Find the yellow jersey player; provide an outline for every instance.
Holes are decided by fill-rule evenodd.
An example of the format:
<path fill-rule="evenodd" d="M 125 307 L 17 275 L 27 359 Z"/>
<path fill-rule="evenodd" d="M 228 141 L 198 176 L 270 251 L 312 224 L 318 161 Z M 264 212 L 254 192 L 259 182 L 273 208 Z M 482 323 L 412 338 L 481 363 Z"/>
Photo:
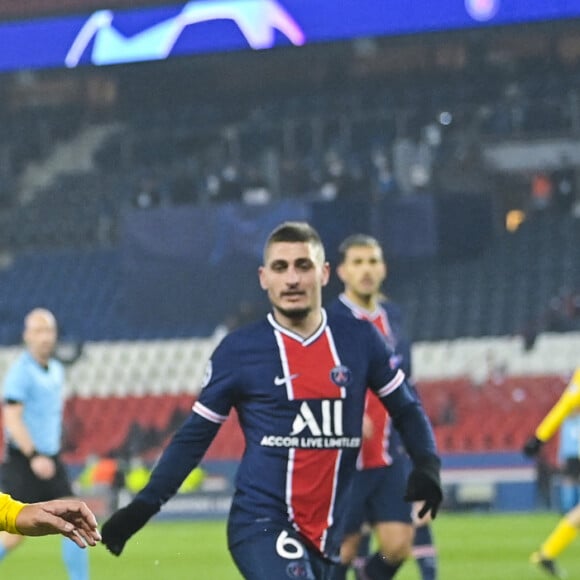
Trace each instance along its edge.
<path fill-rule="evenodd" d="M 562 395 L 538 426 L 533 436 L 528 439 L 524 446 L 523 451 L 526 456 L 532 457 L 537 455 L 545 443 L 550 440 L 567 417 L 580 408 L 580 367 L 574 373 L 572 378 Z M 580 505 L 577 505 L 565 514 L 551 533 L 538 550 L 531 555 L 530 561 L 551 576 L 557 578 L 564 577 L 556 564 L 555 560 L 569 545 L 577 536 L 580 525 Z"/>

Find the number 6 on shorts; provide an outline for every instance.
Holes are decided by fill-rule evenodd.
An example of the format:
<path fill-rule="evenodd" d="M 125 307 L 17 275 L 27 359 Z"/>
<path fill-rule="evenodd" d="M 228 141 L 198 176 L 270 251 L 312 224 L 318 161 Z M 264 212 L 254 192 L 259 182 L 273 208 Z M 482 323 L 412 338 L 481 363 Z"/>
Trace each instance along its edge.
<path fill-rule="evenodd" d="M 305 554 L 304 546 L 297 540 L 293 538 L 284 530 L 279 535 L 276 541 L 276 550 L 279 556 L 288 559 L 301 559 Z"/>

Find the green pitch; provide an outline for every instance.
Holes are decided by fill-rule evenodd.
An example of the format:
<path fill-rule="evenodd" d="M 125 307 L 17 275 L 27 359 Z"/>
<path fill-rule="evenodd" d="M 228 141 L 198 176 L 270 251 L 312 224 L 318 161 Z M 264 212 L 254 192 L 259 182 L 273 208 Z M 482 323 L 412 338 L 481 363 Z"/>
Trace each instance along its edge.
<path fill-rule="evenodd" d="M 528 556 L 551 530 L 559 516 L 554 513 L 532 514 L 482 514 L 472 513 L 459 515 L 443 513 L 437 519 L 434 526 L 440 557 L 440 580 L 539 580 L 545 576 L 528 564 Z M 131 541 L 120 558 L 113 557 L 101 546 L 90 550 L 91 564 L 91 580 L 192 580 L 240 580 L 225 546 L 225 525 L 221 522 L 196 522 L 165 523 L 150 523 Z M 54 537 L 30 539 L 0 565 L 0 578 L 26 580 L 67 580 L 60 556 L 60 540 Z M 580 540 L 576 540 L 560 560 L 570 579 L 580 578 Z M 419 576 L 415 564 L 409 561 L 397 576 L 398 580 L 418 580 Z"/>

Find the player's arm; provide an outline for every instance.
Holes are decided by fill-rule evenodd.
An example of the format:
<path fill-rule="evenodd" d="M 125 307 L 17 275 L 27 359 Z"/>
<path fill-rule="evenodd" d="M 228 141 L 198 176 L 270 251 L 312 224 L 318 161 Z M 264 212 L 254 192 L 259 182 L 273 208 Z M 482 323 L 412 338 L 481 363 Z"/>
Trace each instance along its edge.
<path fill-rule="evenodd" d="M 21 453 L 27 457 L 32 457 L 35 452 L 35 447 L 33 441 L 23 420 L 24 406 L 22 402 L 15 399 L 6 399 L 3 404 L 2 411 L 2 416 L 4 427 L 9 434 L 11 440 Z"/>
<path fill-rule="evenodd" d="M 23 365 L 18 363 L 11 366 L 5 378 L 3 388 L 3 395 L 2 416 L 4 427 L 8 434 L 13 445 L 24 455 L 32 459 L 36 452 L 34 442 L 24 422 L 24 407 L 27 396 L 29 381 L 28 374 Z"/>
<path fill-rule="evenodd" d="M 19 400 L 8 399 L 3 402 L 2 415 L 3 422 L 7 431 L 10 435 L 11 440 L 18 450 L 29 459 L 31 469 L 39 479 L 50 479 L 54 476 L 56 468 L 54 461 L 51 457 L 39 453 L 35 447 L 31 436 L 23 420 L 24 406 Z"/>
<path fill-rule="evenodd" d="M 558 430 L 562 423 L 572 412 L 580 407 L 580 369 L 577 369 L 563 394 L 541 422 L 537 428 L 533 436 L 528 439 L 525 444 L 523 450 L 524 454 L 531 457 L 537 454 L 545 443 L 551 439 Z"/>
<path fill-rule="evenodd" d="M 147 485 L 138 493 L 130 504 L 114 513 L 102 528 L 102 540 L 106 547 L 115 555 L 120 555 L 128 539 L 145 525 L 177 491 L 190 472 L 197 466 L 216 435 L 220 427 L 226 420 L 232 405 L 232 392 L 235 388 L 236 376 L 231 370 L 239 367 L 229 349 L 223 346 L 225 339 L 214 353 L 208 365 L 209 373 L 206 377 L 200 397 L 193 407 L 192 413 L 173 437 L 154 469 Z"/>
<path fill-rule="evenodd" d="M 41 536 L 57 534 L 61 534 L 74 542 L 81 548 L 88 546 L 95 546 L 101 538 L 95 516 L 83 501 L 72 499 L 60 499 L 43 502 L 22 505 L 17 514 L 15 520 L 16 533 L 29 536 Z"/>
<path fill-rule="evenodd" d="M 0 531 L 30 536 L 41 536 L 53 534 L 61 534 L 68 537 L 83 549 L 88 545 L 95 546 L 100 539 L 96 518 L 84 502 L 75 499 L 55 500 L 40 503 L 26 504 L 13 499 L 7 494 L 0 493 Z"/>
<path fill-rule="evenodd" d="M 6 531 L 12 533 L 19 533 L 16 527 L 16 519 L 21 510 L 26 505 L 13 499 L 7 494 L 0 493 L 0 531 Z"/>
<path fill-rule="evenodd" d="M 145 525 L 177 491 L 187 476 L 199 463 L 221 425 L 207 420 L 193 412 L 174 436 L 153 471 L 148 483 L 127 506 L 115 512 L 102 528 L 103 544 L 115 555 L 120 555 L 128 539 Z"/>
<path fill-rule="evenodd" d="M 418 518 L 422 518 L 428 514 L 435 519 L 443 497 L 440 477 L 441 461 L 437 453 L 434 436 L 429 420 L 417 398 L 404 379 L 392 392 L 380 398 L 391 416 L 395 427 L 400 434 L 413 463 L 413 469 L 408 479 L 405 500 L 411 502 L 423 502 L 423 506 L 418 513 Z"/>
<path fill-rule="evenodd" d="M 441 461 L 438 456 L 432 427 L 423 408 L 407 382 L 404 372 L 399 369 L 392 369 L 388 362 L 391 354 L 388 348 L 378 335 L 369 338 L 369 347 L 372 354 L 368 383 L 378 396 L 392 418 L 395 427 L 400 434 L 413 463 L 413 469 L 408 480 L 405 501 L 422 501 L 424 504 L 418 515 L 422 517 L 429 513 L 435 518 L 442 499 L 440 476 Z"/>

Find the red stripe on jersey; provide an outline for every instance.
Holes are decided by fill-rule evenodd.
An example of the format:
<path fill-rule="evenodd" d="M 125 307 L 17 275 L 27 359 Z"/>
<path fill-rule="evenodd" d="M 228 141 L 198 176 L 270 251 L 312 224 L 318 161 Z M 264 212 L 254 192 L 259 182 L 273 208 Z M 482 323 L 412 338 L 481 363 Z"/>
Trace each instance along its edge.
<path fill-rule="evenodd" d="M 358 469 L 367 469 L 389 465 L 392 463 L 392 459 L 388 452 L 388 445 L 391 421 L 389 416 L 379 398 L 372 391 L 367 390 L 365 405 L 365 417 L 369 420 L 372 427 L 371 432 L 363 437 L 358 459 L 357 463 Z"/>
<path fill-rule="evenodd" d="M 328 328 L 313 343 L 304 343 L 280 332 L 286 365 L 285 373 L 292 379 L 288 395 L 293 399 L 323 399 L 341 398 L 341 388 L 332 382 L 330 374 L 332 369 L 340 364 L 338 357 L 335 351 L 330 330 Z"/>
<path fill-rule="evenodd" d="M 297 529 L 320 550 L 324 551 L 327 529 L 332 523 L 332 516 L 336 487 L 336 476 L 339 468 L 341 453 L 337 450 L 323 450 L 294 449 L 290 451 L 287 486 L 287 500 L 289 513 Z M 323 399 L 341 399 L 344 391 L 331 380 L 331 370 L 340 364 L 330 330 L 328 327 L 312 342 L 298 340 L 282 332 L 278 332 L 278 340 L 285 372 L 289 378 L 287 388 L 289 398 L 294 400 Z M 305 430 L 303 435 L 308 436 L 313 434 Z"/>
<path fill-rule="evenodd" d="M 321 551 L 325 550 L 326 532 L 327 528 L 333 523 L 332 517 L 336 486 L 336 479 L 340 462 L 341 452 L 336 450 L 324 450 L 312 451 L 296 448 L 293 452 L 294 458 L 292 471 L 289 475 L 289 481 L 290 497 L 288 498 L 293 521 L 298 530 L 317 548 Z"/>
<path fill-rule="evenodd" d="M 358 469 L 367 469 L 385 466 L 392 464 L 392 458 L 389 453 L 389 438 L 391 426 L 391 420 L 383 405 L 379 399 L 372 391 L 368 390 L 365 403 L 365 414 L 372 424 L 372 430 L 369 436 L 363 437 L 361 448 L 357 463 Z M 362 317 L 373 323 L 385 337 L 390 338 L 392 333 L 385 310 L 381 307 L 376 315 Z"/>

